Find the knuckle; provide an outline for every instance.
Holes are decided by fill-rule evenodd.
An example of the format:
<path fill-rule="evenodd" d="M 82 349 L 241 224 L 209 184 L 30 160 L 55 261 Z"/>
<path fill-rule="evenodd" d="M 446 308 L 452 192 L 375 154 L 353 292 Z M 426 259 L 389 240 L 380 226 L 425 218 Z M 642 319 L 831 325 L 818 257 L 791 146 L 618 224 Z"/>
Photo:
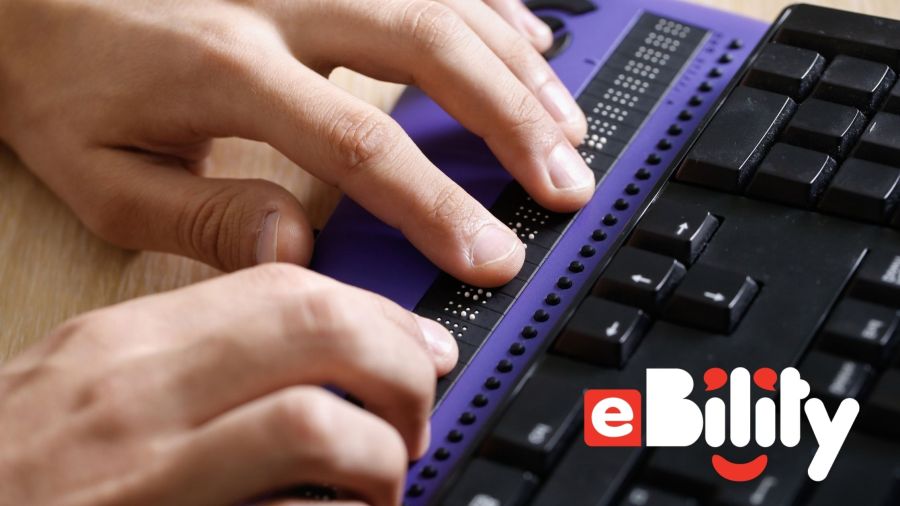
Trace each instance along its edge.
<path fill-rule="evenodd" d="M 475 212 L 467 194 L 454 184 L 449 182 L 437 189 L 428 207 L 428 212 L 426 215 L 432 223 L 443 224 L 450 222 L 456 224 L 466 224 L 473 221 Z"/>
<path fill-rule="evenodd" d="M 291 455 L 295 457 L 303 456 L 305 462 L 310 459 L 324 461 L 328 460 L 336 435 L 340 433 L 341 417 L 337 410 L 336 399 L 330 394 L 317 388 L 297 387 L 285 392 L 276 402 L 272 415 L 273 433 L 281 435 Z"/>
<path fill-rule="evenodd" d="M 511 129 L 515 132 L 521 134 L 528 132 L 542 132 L 546 129 L 545 124 L 546 114 L 543 108 L 531 94 L 527 93 L 513 94 L 506 110 L 510 111 L 510 115 L 512 119 Z"/>
<path fill-rule="evenodd" d="M 293 297 L 298 295 L 298 287 L 306 286 L 315 278 L 309 271 L 297 265 L 284 263 L 269 263 L 257 266 L 247 271 L 246 275 L 251 277 L 250 283 L 264 287 L 280 297 Z"/>
<path fill-rule="evenodd" d="M 141 416 L 137 413 L 135 400 L 137 392 L 134 379 L 118 371 L 113 371 L 93 379 L 83 388 L 76 404 L 77 410 L 89 414 L 98 433 L 106 437 L 113 437 L 134 431 L 140 426 Z"/>
<path fill-rule="evenodd" d="M 444 52 L 460 43 L 466 33 L 466 26 L 456 13 L 450 8 L 440 3 L 428 1 L 429 2 L 414 2 L 410 4 L 402 18 L 404 30 L 411 36 L 418 48 L 432 54 Z"/>
<path fill-rule="evenodd" d="M 333 144 L 342 163 L 345 171 L 345 176 L 352 176 L 356 172 L 370 166 L 387 155 L 389 147 L 396 145 L 398 136 L 397 127 L 378 110 L 365 110 L 349 112 L 339 116 L 331 128 L 329 138 L 334 139 Z"/>

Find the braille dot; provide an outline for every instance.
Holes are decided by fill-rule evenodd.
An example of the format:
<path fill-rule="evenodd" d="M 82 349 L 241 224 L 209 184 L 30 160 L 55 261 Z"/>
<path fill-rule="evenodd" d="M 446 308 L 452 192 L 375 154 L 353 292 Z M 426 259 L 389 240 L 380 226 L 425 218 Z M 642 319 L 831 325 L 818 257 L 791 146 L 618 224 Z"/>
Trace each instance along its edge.
<path fill-rule="evenodd" d="M 451 454 L 446 448 L 440 447 L 433 454 L 435 459 L 439 461 L 444 461 L 448 459 L 451 455 Z"/>
<path fill-rule="evenodd" d="M 727 64 L 732 62 L 733 60 L 733 56 L 729 53 L 725 53 L 719 58 L 718 62 L 722 64 Z"/>
<path fill-rule="evenodd" d="M 690 98 L 689 103 L 690 106 L 695 107 L 702 105 L 703 101 L 700 97 L 695 95 Z"/>
<path fill-rule="evenodd" d="M 561 301 L 560 296 L 555 293 L 549 293 L 545 298 L 545 302 L 549 305 L 553 306 L 558 305 Z"/>
<path fill-rule="evenodd" d="M 538 322 L 545 322 L 549 320 L 549 313 L 542 309 L 538 309 L 533 315 L 533 319 Z"/>
<path fill-rule="evenodd" d="M 655 153 L 651 153 L 648 157 L 646 161 L 649 165 L 656 165 L 660 164 L 662 160 L 660 156 Z"/>
<path fill-rule="evenodd" d="M 728 47 L 732 50 L 738 50 L 743 48 L 744 44 L 742 40 L 740 39 L 735 39 L 733 40 L 732 40 Z"/>
<path fill-rule="evenodd" d="M 629 195 L 636 195 L 640 193 L 640 187 L 637 185 L 633 183 L 629 183 L 626 187 L 625 189 L 625 193 Z"/>
<path fill-rule="evenodd" d="M 607 239 L 607 233 L 601 229 L 597 229 L 593 231 L 591 238 L 595 241 L 603 241 Z"/>
<path fill-rule="evenodd" d="M 593 247 L 589 245 L 584 245 L 579 252 L 580 256 L 587 258 L 591 257 L 596 253 L 596 249 Z"/>
<path fill-rule="evenodd" d="M 661 139 L 657 145 L 657 148 L 663 151 L 666 151 L 672 148 L 672 143 L 667 139 Z"/>
<path fill-rule="evenodd" d="M 423 495 L 425 491 L 421 485 L 417 484 L 413 484 L 407 491 L 407 496 L 412 497 L 419 497 Z"/>
<path fill-rule="evenodd" d="M 684 111 L 681 111 L 678 117 L 679 120 L 686 121 L 693 119 L 693 115 L 690 111 L 686 110 L 682 110 Z"/>
<path fill-rule="evenodd" d="M 420 474 L 423 478 L 427 479 L 431 479 L 437 476 L 438 472 L 437 469 L 432 466 L 425 466 L 422 470 Z"/>
<path fill-rule="evenodd" d="M 679 135 L 683 133 L 683 129 L 678 125 L 674 124 L 669 127 L 669 128 L 667 132 L 669 135 L 675 136 Z"/>
<path fill-rule="evenodd" d="M 607 226 L 613 226 L 617 224 L 619 219 L 615 216 L 611 214 L 607 214 L 603 219 L 603 224 Z"/>
<path fill-rule="evenodd" d="M 635 177 L 640 180 L 647 180 L 651 177 L 651 173 L 645 168 L 641 168 L 636 172 Z"/>
<path fill-rule="evenodd" d="M 569 264 L 568 270 L 571 272 L 576 273 L 581 273 L 584 269 L 584 265 L 577 261 L 574 261 Z"/>
<path fill-rule="evenodd" d="M 500 380 L 493 376 L 488 378 L 485 382 L 484 386 L 488 389 L 490 390 L 494 390 L 498 389 L 501 385 L 501 384 Z"/>
<path fill-rule="evenodd" d="M 530 326 L 526 326 L 522 331 L 521 334 L 523 338 L 527 339 L 531 339 L 537 336 L 538 332 L 537 331 L 534 327 Z"/>
<path fill-rule="evenodd" d="M 708 75 L 709 77 L 713 78 L 717 78 L 722 77 L 723 74 L 720 68 L 714 68 L 712 69 L 711 69 Z"/>
<path fill-rule="evenodd" d="M 617 210 L 622 211 L 626 210 L 629 208 L 629 204 L 626 200 L 622 199 L 617 199 L 615 202 L 613 207 Z"/>
<path fill-rule="evenodd" d="M 464 425 L 471 425 L 476 421 L 476 417 L 473 413 L 469 412 L 465 412 L 459 417 L 459 422 Z"/>
<path fill-rule="evenodd" d="M 706 93 L 712 91 L 713 87 L 713 86 L 710 82 L 706 81 L 705 81 L 699 86 L 698 91 Z"/>
<path fill-rule="evenodd" d="M 561 289 L 568 289 L 572 287 L 573 283 L 571 279 L 567 277 L 563 276 L 558 279 L 557 283 L 557 287 Z"/>
<path fill-rule="evenodd" d="M 497 370 L 502 373 L 507 373 L 513 370 L 513 366 L 512 362 L 507 359 L 503 359 L 499 361 L 496 367 Z"/>
<path fill-rule="evenodd" d="M 509 353 L 515 356 L 520 356 L 526 351 L 526 347 L 522 343 L 516 342 L 511 345 L 509 349 Z"/>
<path fill-rule="evenodd" d="M 464 436 L 462 432 L 458 430 L 454 429 L 449 432 L 447 436 L 447 440 L 453 443 L 457 443 L 462 441 Z"/>

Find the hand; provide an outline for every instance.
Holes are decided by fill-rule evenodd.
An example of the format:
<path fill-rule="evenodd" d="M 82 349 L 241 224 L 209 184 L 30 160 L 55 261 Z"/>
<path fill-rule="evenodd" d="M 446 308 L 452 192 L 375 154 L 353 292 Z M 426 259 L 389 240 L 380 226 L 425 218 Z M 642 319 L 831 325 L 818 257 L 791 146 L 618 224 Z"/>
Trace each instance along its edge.
<path fill-rule="evenodd" d="M 538 47 L 547 47 L 550 36 L 517 0 L 491 0 L 496 12 L 479 0 L 201 0 L 185 3 L 173 0 L 0 0 L 0 134 L 27 164 L 98 235 L 122 247 L 168 251 L 191 256 L 228 271 L 273 260 L 302 264 L 309 260 L 313 238 L 301 204 L 285 189 L 264 181 L 201 178 L 212 138 L 235 136 L 267 142 L 323 180 L 338 187 L 385 222 L 400 229 L 412 243 L 441 268 L 464 281 L 485 285 L 501 284 L 516 275 L 525 256 L 517 236 L 429 162 L 389 116 L 340 90 L 325 78 L 336 66 L 345 66 L 383 80 L 415 84 L 423 89 L 470 130 L 484 138 L 492 151 L 538 202 L 555 211 L 573 211 L 586 203 L 594 191 L 594 178 L 573 147 L 587 131 L 584 115 L 541 56 L 511 24 L 523 28 Z"/>
<path fill-rule="evenodd" d="M 398 505 L 409 458 L 419 458 L 426 449 L 436 375 L 452 369 L 458 354 L 453 339 L 439 324 L 417 317 L 382 298 L 294 266 L 271 264 L 163 295 L 140 299 L 73 319 L 0 370 L 0 504 L 106 505 L 121 504 L 234 504 L 296 484 L 328 483 L 373 506 Z M 334 385 L 364 402 L 365 411 L 316 385 Z"/>

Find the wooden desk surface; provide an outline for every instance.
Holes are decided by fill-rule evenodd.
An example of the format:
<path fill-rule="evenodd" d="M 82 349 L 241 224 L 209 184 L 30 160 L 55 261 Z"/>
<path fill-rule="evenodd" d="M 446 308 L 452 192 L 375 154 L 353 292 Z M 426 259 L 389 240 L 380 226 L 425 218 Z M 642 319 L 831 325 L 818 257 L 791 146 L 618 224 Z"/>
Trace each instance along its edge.
<path fill-rule="evenodd" d="M 164 254 L 126 252 L 104 244 L 86 231 L 63 204 L 57 199 L 18 162 L 13 153 L 0 145 L 0 363 L 68 318 L 91 309 L 147 294 L 173 289 L 217 275 L 216 271 L 196 262 Z M 221 176 L 239 175 L 272 179 L 295 193 L 312 215 L 314 224 L 321 227 L 339 197 L 335 190 L 325 187 L 265 145 L 237 140 L 227 140 L 217 143 L 213 156 L 232 170 L 215 174 Z M 401 91 L 400 87 L 376 82 L 341 70 L 332 79 L 359 96 L 388 110 Z M 784 6 L 794 2 L 783 0 L 695 0 L 700 3 L 734 11 L 765 20 L 772 20 Z M 831 0 L 809 2 L 900 19 L 900 3 L 895 0 Z"/>

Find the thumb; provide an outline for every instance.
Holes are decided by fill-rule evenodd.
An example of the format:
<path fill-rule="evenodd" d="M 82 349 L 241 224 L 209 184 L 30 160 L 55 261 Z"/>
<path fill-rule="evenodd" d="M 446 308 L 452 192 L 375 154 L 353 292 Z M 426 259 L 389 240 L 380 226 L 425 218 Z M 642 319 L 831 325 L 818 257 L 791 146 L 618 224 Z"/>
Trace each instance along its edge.
<path fill-rule="evenodd" d="M 194 258 L 222 270 L 231 271 L 275 261 L 306 265 L 311 258 L 313 239 L 310 225 L 302 205 L 291 193 L 277 184 L 262 180 L 217 179 L 200 177 L 176 165 L 149 161 L 127 152 L 105 152 L 88 172 L 94 181 L 82 181 L 78 186 L 78 195 L 67 200 L 88 228 L 105 240 L 124 248 L 162 251 Z"/>

